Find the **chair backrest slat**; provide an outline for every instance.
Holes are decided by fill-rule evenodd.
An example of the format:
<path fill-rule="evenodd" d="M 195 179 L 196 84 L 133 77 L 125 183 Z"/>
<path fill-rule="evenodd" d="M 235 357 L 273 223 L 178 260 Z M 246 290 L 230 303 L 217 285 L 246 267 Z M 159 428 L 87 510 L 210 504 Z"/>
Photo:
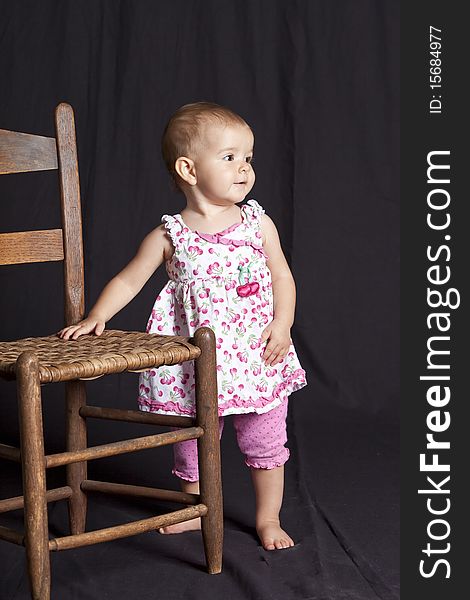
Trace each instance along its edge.
<path fill-rule="evenodd" d="M 57 169 L 57 159 L 56 140 L 53 138 L 0 129 L 0 174 L 4 174 Z"/>
<path fill-rule="evenodd" d="M 52 230 L 43 230 L 9 233 L 4 233 L 0 234 L 0 265 L 29 263 L 38 262 L 60 261 L 64 259 L 63 238 L 61 229 L 56 229 Z"/>
<path fill-rule="evenodd" d="M 0 265 L 63 260 L 64 265 L 65 326 L 74 324 L 83 318 L 85 310 L 84 293 L 84 267 L 80 191 L 75 129 L 73 110 L 69 104 L 62 102 L 55 108 L 55 138 L 27 134 L 0 129 L 0 174 L 57 169 L 59 175 L 62 229 L 4 234 L 0 238 Z"/>

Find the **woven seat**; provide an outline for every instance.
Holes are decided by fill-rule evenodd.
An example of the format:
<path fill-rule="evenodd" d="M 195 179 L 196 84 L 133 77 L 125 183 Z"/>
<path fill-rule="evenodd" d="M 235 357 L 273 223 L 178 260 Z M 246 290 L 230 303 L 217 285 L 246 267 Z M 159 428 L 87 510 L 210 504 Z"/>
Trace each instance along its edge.
<path fill-rule="evenodd" d="M 26 351 L 34 351 L 38 357 L 40 381 L 45 383 L 69 381 L 77 379 L 94 379 L 104 375 L 128 371 L 139 372 L 162 365 L 170 365 L 198 358 L 201 350 L 188 342 L 188 338 L 176 336 L 166 336 L 136 332 L 112 330 L 105 330 L 101 336 L 88 335 L 81 337 L 74 341 L 67 341 L 55 336 L 22 339 L 10 342 L 0 342 L 0 376 L 6 379 L 16 379 L 16 362 L 20 354 Z"/>
<path fill-rule="evenodd" d="M 113 540 L 200 517 L 208 572 L 212 574 L 221 572 L 223 528 L 217 395 L 216 344 L 213 330 L 202 326 L 191 338 L 133 332 L 106 330 L 99 336 L 87 335 L 75 340 L 64 340 L 55 335 L 0 342 L 0 378 L 16 380 L 20 437 L 20 448 L 0 443 L 0 457 L 21 463 L 24 495 L 0 500 L 0 513 L 24 508 L 24 534 L 0 524 L 0 539 L 26 547 L 27 566 L 32 598 L 39 600 L 50 600 L 50 552 Z M 65 326 L 72 325 L 82 320 L 85 313 L 83 253 L 79 182 L 73 111 L 69 104 L 61 103 L 55 110 L 56 139 L 0 129 L 0 174 L 57 169 L 59 174 L 62 229 L 0 234 L 0 265 L 55 261 L 64 261 Z M 193 360 L 195 369 L 195 417 L 162 415 L 141 411 L 87 405 L 85 380 L 117 373 L 134 372 Z M 201 494 L 196 494 L 121 483 L 93 481 L 87 478 L 87 461 L 161 446 L 192 439 L 197 439 Z M 186 505 L 183 509 L 107 528 L 86 532 L 87 492 L 136 496 L 175 502 Z M 42 412 L 41 384 L 65 382 L 66 424 L 66 452 L 45 455 Z M 87 422 L 89 418 L 168 426 L 170 431 L 91 447 L 87 446 Z M 68 500 L 70 535 L 49 539 L 47 502 Z M 46 490 L 46 469 L 66 465 L 67 484 L 57 489 Z"/>

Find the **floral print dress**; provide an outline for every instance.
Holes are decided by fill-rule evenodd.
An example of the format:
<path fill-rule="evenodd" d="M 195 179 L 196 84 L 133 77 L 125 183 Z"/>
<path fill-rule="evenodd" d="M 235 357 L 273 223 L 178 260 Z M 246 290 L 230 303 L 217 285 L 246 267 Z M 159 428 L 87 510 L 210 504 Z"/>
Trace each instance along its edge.
<path fill-rule="evenodd" d="M 188 228 L 180 215 L 163 215 L 162 219 L 175 249 L 173 256 L 165 263 L 169 280 L 156 299 L 147 326 L 147 331 L 164 335 L 192 336 L 197 328 L 203 326 L 210 327 L 216 335 L 217 373 L 219 416 L 252 412 L 264 413 L 281 404 L 285 397 L 306 385 L 306 376 L 292 344 L 286 357 L 274 366 L 266 366 L 262 358 L 267 343 L 260 344 L 261 332 L 273 320 L 273 300 L 271 275 L 266 263 L 267 257 L 262 246 L 261 216 L 265 211 L 254 199 L 240 207 L 242 222 L 235 224 L 216 234 L 199 233 Z M 195 394 L 194 365 L 191 360 L 180 364 L 160 367 L 141 373 L 139 384 L 139 405 L 141 410 L 164 414 L 195 416 Z"/>

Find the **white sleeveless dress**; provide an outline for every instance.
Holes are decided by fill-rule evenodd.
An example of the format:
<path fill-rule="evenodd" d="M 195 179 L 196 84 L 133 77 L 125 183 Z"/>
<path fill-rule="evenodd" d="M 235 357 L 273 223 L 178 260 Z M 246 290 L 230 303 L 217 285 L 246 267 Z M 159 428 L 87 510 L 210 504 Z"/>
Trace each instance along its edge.
<path fill-rule="evenodd" d="M 306 385 L 306 376 L 292 344 L 285 358 L 274 366 L 266 366 L 261 358 L 267 343 L 259 344 L 262 330 L 273 320 L 273 298 L 270 272 L 266 264 L 267 257 L 262 247 L 260 220 L 264 210 L 255 200 L 248 200 L 247 204 L 240 207 L 242 222 L 235 224 L 216 234 L 206 234 L 190 230 L 183 221 L 181 215 L 163 215 L 162 221 L 168 231 L 175 249 L 173 256 L 165 263 L 169 280 L 157 297 L 148 322 L 147 331 L 164 335 L 192 336 L 198 327 L 207 326 L 214 331 L 217 342 L 217 372 L 219 416 L 252 412 L 264 413 L 279 405 L 285 397 Z M 181 364 L 152 369 L 141 374 L 139 384 L 139 406 L 141 410 L 164 414 L 195 416 L 195 397 L 194 366 L 192 360 Z"/>

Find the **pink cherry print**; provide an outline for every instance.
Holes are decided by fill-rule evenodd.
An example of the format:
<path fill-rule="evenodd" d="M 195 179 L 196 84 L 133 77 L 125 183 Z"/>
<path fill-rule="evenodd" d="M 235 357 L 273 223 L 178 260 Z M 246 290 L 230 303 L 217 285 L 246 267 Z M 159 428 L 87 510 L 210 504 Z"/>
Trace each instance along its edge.
<path fill-rule="evenodd" d="M 226 267 L 230 267 L 232 263 L 230 262 L 232 261 L 226 261 Z"/>
<path fill-rule="evenodd" d="M 161 397 L 163 396 L 163 391 L 159 390 L 158 392 L 158 396 Z"/>
<path fill-rule="evenodd" d="M 193 275 L 196 276 L 198 275 L 198 270 L 196 269 L 193 270 Z"/>
<path fill-rule="evenodd" d="M 239 384 L 238 387 L 239 390 L 243 390 L 244 388 L 244 384 Z"/>
<path fill-rule="evenodd" d="M 229 394 L 233 394 L 234 390 L 235 389 L 231 386 L 230 385 L 227 389 L 227 391 Z"/>
<path fill-rule="evenodd" d="M 160 324 L 157 328 L 158 331 L 161 332 L 163 331 L 164 327 L 161 325 Z"/>
<path fill-rule="evenodd" d="M 233 343 L 232 346 L 233 349 L 238 349 L 238 345 L 235 343 Z"/>
<path fill-rule="evenodd" d="M 249 284 L 245 284 L 243 285 L 237 286 L 236 291 L 239 297 L 248 297 L 246 296 L 250 295 L 250 288 Z"/>
<path fill-rule="evenodd" d="M 211 255 L 212 254 L 216 251 L 212 248 L 209 248 L 208 251 Z"/>
<path fill-rule="evenodd" d="M 237 371 L 237 369 L 236 368 L 232 368 L 230 369 L 230 373 L 232 376 L 236 375 Z"/>

